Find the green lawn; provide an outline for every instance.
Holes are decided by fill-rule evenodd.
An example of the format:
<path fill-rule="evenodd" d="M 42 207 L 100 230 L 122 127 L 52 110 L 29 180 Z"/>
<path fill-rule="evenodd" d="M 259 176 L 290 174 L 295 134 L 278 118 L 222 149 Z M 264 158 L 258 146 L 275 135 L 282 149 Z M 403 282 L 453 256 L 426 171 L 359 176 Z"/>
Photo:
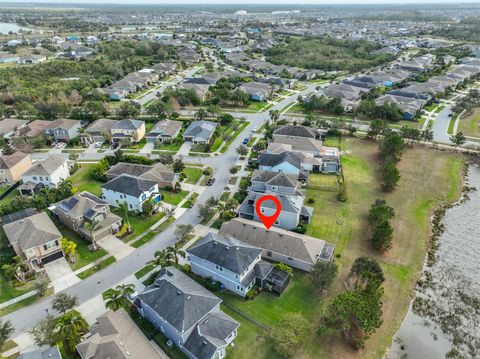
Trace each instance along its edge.
<path fill-rule="evenodd" d="M 480 108 L 476 108 L 472 114 L 470 116 L 462 117 L 459 122 L 458 130 L 459 132 L 463 132 L 464 135 L 472 137 L 480 137 Z"/>
<path fill-rule="evenodd" d="M 184 208 L 189 208 L 193 207 L 193 206 L 197 199 L 199 195 L 197 192 L 194 192 L 188 199 L 188 200 L 183 203 L 181 207 Z"/>
<path fill-rule="evenodd" d="M 150 264 L 148 264 L 136 272 L 135 273 L 135 277 L 138 279 L 142 278 L 144 276 L 148 273 L 152 271 L 155 267 L 154 265 Z"/>
<path fill-rule="evenodd" d="M 458 115 L 456 112 L 450 119 L 448 128 L 447 133 L 448 134 L 453 134 L 454 129 L 456 120 L 457 120 Z"/>
<path fill-rule="evenodd" d="M 191 184 L 195 184 L 198 182 L 202 175 L 203 171 L 203 169 L 196 167 L 184 167 L 186 168 L 182 171 L 186 176 L 185 182 Z"/>
<path fill-rule="evenodd" d="M 39 301 L 40 301 L 54 293 L 53 288 L 48 288 L 46 292 L 43 297 L 39 297 L 35 295 L 21 300 L 15 303 L 1 309 L 0 310 L 0 316 L 4 316 L 20 309 L 31 305 Z"/>
<path fill-rule="evenodd" d="M 112 256 L 110 256 L 93 267 L 86 270 L 82 272 L 77 275 L 80 279 L 84 279 L 103 269 L 116 262 L 116 259 Z"/>
<path fill-rule="evenodd" d="M 19 191 L 15 189 L 16 190 L 11 191 L 7 196 L 0 201 L 0 207 L 3 204 L 9 203 L 13 198 L 19 195 L 20 195 Z"/>
<path fill-rule="evenodd" d="M 132 247 L 137 248 L 148 242 L 153 239 L 156 235 L 160 233 L 168 227 L 171 223 L 175 221 L 175 217 L 169 217 L 169 218 L 160 224 L 155 230 L 148 233 L 141 238 L 137 240 L 132 243 L 131 244 Z"/>
<path fill-rule="evenodd" d="M 161 212 L 153 215 L 147 218 L 143 217 L 132 212 L 129 212 L 129 218 L 130 224 L 135 231 L 127 237 L 124 241 L 128 241 L 138 236 L 149 229 L 151 226 L 163 218 L 164 214 Z M 117 207 L 112 211 L 123 218 L 123 214 Z"/>
<path fill-rule="evenodd" d="M 162 143 L 155 146 L 155 150 L 171 151 L 176 153 L 179 150 L 183 143 L 181 142 L 173 142 L 171 143 Z"/>
<path fill-rule="evenodd" d="M 175 193 L 171 191 L 163 189 L 159 189 L 162 196 L 162 201 L 172 205 L 176 205 L 187 196 L 189 192 L 183 190 L 179 192 Z"/>
<path fill-rule="evenodd" d="M 233 135 L 230 139 L 230 140 L 226 142 L 226 143 L 222 148 L 220 152 L 223 153 L 225 153 L 228 149 L 230 145 L 240 134 L 249 124 L 247 121 L 241 125 Z"/>
<path fill-rule="evenodd" d="M 83 267 L 88 264 L 97 260 L 103 257 L 109 253 L 101 247 L 95 251 L 90 251 L 88 247 L 90 243 L 89 241 L 81 238 L 73 231 L 55 219 L 54 222 L 55 224 L 64 237 L 69 240 L 73 241 L 77 244 L 76 251 L 76 259 L 75 263 L 70 263 L 70 265 L 74 271 Z"/>
<path fill-rule="evenodd" d="M 100 196 L 102 192 L 100 187 L 103 183 L 93 180 L 90 176 L 90 170 L 96 164 L 81 164 L 81 166 L 70 178 L 74 187 L 81 191 L 87 191 L 95 195 Z"/>

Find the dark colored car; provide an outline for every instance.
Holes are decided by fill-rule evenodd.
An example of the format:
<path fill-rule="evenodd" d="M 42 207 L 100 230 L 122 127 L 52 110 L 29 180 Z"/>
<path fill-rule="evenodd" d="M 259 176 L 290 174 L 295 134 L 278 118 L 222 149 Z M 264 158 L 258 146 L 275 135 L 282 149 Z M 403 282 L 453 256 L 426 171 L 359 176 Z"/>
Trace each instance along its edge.
<path fill-rule="evenodd" d="M 448 117 L 452 117 L 453 115 L 453 113 L 449 113 L 448 116 Z"/>
<path fill-rule="evenodd" d="M 244 144 L 242 145 L 244 145 L 248 144 L 249 140 L 249 138 L 245 138 L 242 143 Z"/>
<path fill-rule="evenodd" d="M 215 182 L 215 178 L 211 177 L 212 178 L 209 178 L 207 182 L 207 186 L 212 186 L 214 183 Z"/>
<path fill-rule="evenodd" d="M 118 143 L 120 142 L 113 142 L 111 146 L 112 149 L 114 149 L 118 148 L 120 144 Z"/>

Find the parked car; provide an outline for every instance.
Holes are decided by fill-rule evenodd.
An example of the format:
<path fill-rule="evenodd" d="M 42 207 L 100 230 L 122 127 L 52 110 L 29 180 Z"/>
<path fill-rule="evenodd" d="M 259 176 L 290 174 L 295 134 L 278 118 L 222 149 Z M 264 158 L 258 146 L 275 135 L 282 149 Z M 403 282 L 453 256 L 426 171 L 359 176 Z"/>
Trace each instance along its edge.
<path fill-rule="evenodd" d="M 452 117 L 453 115 L 453 113 L 449 113 L 448 116 L 448 117 Z"/>
<path fill-rule="evenodd" d="M 111 149 L 117 149 L 120 145 L 120 143 L 118 142 L 113 142 L 111 146 Z"/>
<path fill-rule="evenodd" d="M 210 177 L 207 182 L 207 186 L 212 186 L 214 184 L 215 180 L 215 179 L 214 177 Z"/>
<path fill-rule="evenodd" d="M 258 128 L 257 127 L 253 127 L 252 129 L 252 133 L 253 131 L 254 133 L 258 131 Z"/>
<path fill-rule="evenodd" d="M 100 148 L 102 144 L 102 142 L 97 142 L 94 144 L 94 148 Z"/>
<path fill-rule="evenodd" d="M 244 139 L 242 143 L 244 145 L 248 144 L 249 140 L 249 138 L 244 138 Z"/>
<path fill-rule="evenodd" d="M 58 148 L 62 148 L 65 144 L 66 143 L 60 142 L 56 144 L 55 147 Z"/>

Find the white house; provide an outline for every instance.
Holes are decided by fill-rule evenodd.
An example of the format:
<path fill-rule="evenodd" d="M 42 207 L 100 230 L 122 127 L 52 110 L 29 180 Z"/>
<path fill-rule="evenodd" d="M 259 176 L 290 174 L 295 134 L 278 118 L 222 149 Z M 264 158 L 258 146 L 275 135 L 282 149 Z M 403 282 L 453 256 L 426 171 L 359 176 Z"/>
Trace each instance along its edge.
<path fill-rule="evenodd" d="M 25 195 L 33 195 L 37 188 L 48 187 L 57 187 L 60 182 L 70 177 L 69 166 L 67 158 L 56 155 L 53 156 L 50 156 L 45 160 L 37 162 L 27 171 L 21 176 L 23 183 L 23 185 L 19 187 L 20 192 Z"/>
<path fill-rule="evenodd" d="M 111 180 L 102 186 L 102 198 L 110 204 L 117 207 L 122 203 L 126 202 L 130 211 L 142 212 L 142 204 L 147 200 L 153 199 L 157 204 L 161 199 L 157 181 L 150 180 L 129 175 L 121 175 Z"/>

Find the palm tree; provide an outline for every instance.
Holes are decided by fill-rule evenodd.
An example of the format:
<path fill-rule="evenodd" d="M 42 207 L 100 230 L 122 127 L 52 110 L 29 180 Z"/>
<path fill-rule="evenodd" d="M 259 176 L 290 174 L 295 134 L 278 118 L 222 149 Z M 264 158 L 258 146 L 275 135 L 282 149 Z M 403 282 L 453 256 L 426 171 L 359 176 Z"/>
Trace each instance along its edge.
<path fill-rule="evenodd" d="M 18 256 L 14 256 L 10 264 L 3 264 L 2 269 L 6 275 L 7 276 L 13 279 L 14 278 L 18 280 L 20 282 L 25 282 L 25 273 L 29 270 L 28 265 L 24 263 L 22 259 Z"/>
<path fill-rule="evenodd" d="M 14 331 L 14 329 L 10 321 L 6 321 L 4 324 L 0 319 L 0 349 L 1 349 L 10 336 Z"/>
<path fill-rule="evenodd" d="M 122 284 L 116 286 L 116 290 L 120 292 L 122 296 L 132 295 L 135 291 L 135 287 L 134 284 Z"/>
<path fill-rule="evenodd" d="M 128 205 L 129 204 L 125 201 L 119 204 L 119 209 L 122 211 L 124 224 L 126 224 L 129 232 L 131 228 L 129 220 Z"/>
<path fill-rule="evenodd" d="M 181 247 L 180 243 L 177 243 L 173 246 L 171 246 L 166 249 L 167 255 L 175 264 L 176 265 L 178 265 L 179 259 L 179 257 L 185 258 L 186 256 L 185 252 L 182 249 L 181 251 Z"/>
<path fill-rule="evenodd" d="M 81 338 L 88 330 L 88 324 L 79 312 L 72 311 L 63 316 L 59 318 L 58 322 L 55 328 L 56 332 L 67 342 L 69 349 L 73 352 L 75 349 L 76 344 L 78 344 Z"/>
<path fill-rule="evenodd" d="M 156 251 L 154 255 L 154 259 L 150 261 L 150 264 L 157 266 L 163 267 L 168 266 L 172 264 L 171 259 L 166 249 L 160 251 Z"/>
<path fill-rule="evenodd" d="M 110 288 L 112 289 L 108 289 L 104 294 L 103 297 L 105 301 L 105 306 L 110 309 L 114 311 L 115 311 L 121 307 L 123 299 L 123 295 L 121 290 Z"/>
<path fill-rule="evenodd" d="M 88 231 L 89 229 L 90 238 L 94 250 L 96 250 L 98 249 L 94 235 L 95 230 L 98 228 L 99 224 L 99 222 L 84 222 L 85 227 Z"/>

